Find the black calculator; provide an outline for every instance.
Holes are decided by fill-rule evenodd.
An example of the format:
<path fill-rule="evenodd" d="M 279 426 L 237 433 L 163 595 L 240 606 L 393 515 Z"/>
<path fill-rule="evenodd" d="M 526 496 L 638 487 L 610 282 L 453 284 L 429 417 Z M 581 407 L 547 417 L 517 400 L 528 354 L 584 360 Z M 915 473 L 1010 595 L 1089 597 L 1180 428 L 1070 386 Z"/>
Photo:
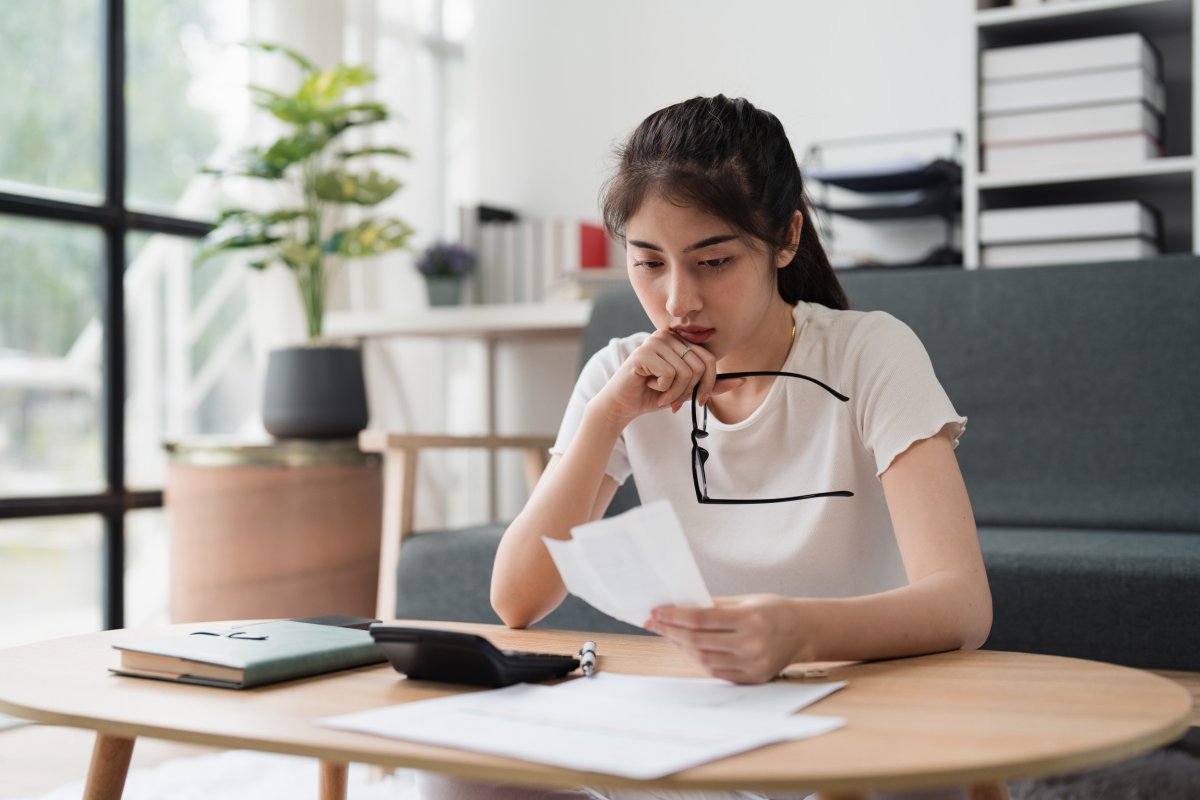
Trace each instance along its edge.
<path fill-rule="evenodd" d="M 413 679 L 466 684 L 489 687 L 500 687 L 521 682 L 536 682 L 560 678 L 579 667 L 580 661 L 573 656 L 499 649 L 484 637 L 464 632 L 413 627 L 378 623 L 370 626 L 369 630 L 374 640 L 395 669 Z"/>

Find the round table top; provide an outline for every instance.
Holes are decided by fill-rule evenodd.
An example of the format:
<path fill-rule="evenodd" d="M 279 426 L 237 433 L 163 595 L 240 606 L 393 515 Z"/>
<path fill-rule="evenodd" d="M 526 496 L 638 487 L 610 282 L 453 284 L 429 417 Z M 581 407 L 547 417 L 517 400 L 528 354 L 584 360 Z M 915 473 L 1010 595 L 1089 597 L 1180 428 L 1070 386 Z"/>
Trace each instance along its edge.
<path fill-rule="evenodd" d="M 809 713 L 846 717 L 844 728 L 815 738 L 776 744 L 645 782 L 580 772 L 506 758 L 319 727 L 315 719 L 462 692 L 466 688 L 405 679 L 385 664 L 247 690 L 227 690 L 112 675 L 107 669 L 119 661 L 112 643 L 213 627 L 208 623 L 109 632 L 44 641 L 0 652 L 0 711 L 47 723 L 85 728 L 121 738 L 144 736 L 216 746 L 306 755 L 326 760 L 421 768 L 472 779 L 541 786 L 658 786 L 685 789 L 751 788 L 766 791 L 849 791 L 973 784 L 1074 771 L 1131 758 L 1177 739 L 1187 728 L 1193 698 L 1178 684 L 1150 673 L 1109 664 L 1049 656 L 987 651 L 960 651 L 888 661 L 825 666 L 829 680 L 848 680 L 848 686 L 805 710 Z M 678 649 L 658 637 L 588 633 L 597 642 L 601 669 L 633 674 L 702 675 Z M 516 631 L 498 626 L 411 622 L 405 623 L 474 631 L 507 648 L 574 654 L 583 636 L 578 632 L 536 630 Z"/>

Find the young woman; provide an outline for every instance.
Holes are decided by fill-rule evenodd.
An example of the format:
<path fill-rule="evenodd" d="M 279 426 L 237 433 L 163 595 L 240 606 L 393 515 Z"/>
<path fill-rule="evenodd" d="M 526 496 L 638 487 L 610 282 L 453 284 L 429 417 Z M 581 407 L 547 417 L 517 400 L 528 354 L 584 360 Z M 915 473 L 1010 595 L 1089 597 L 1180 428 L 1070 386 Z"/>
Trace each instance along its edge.
<path fill-rule="evenodd" d="M 601 517 L 621 482 L 634 475 L 642 501 L 670 500 L 716 603 L 711 609 L 658 607 L 645 626 L 680 646 L 713 676 L 744 683 L 765 682 L 796 661 L 878 659 L 981 646 L 990 630 L 991 602 L 970 505 L 953 451 L 967 421 L 956 413 L 936 378 L 924 348 L 906 325 L 882 312 L 851 312 L 812 223 L 797 161 L 779 119 L 743 99 L 695 98 L 658 111 L 642 122 L 626 143 L 602 204 L 608 231 L 625 242 L 630 282 L 656 330 L 613 341 L 590 360 L 577 382 L 548 467 L 526 506 L 507 530 L 496 557 L 490 597 L 497 612 L 510 627 L 526 627 L 556 608 L 566 591 L 540 537 L 568 538 L 571 527 Z M 763 371 L 784 374 L 722 378 L 722 374 Z"/>

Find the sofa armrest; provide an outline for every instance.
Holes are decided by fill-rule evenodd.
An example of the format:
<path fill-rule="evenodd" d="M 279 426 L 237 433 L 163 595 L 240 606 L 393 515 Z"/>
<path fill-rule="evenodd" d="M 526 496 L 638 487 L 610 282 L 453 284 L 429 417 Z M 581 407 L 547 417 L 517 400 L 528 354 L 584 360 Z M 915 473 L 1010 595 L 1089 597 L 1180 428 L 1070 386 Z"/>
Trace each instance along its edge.
<path fill-rule="evenodd" d="M 396 587 L 394 578 L 399 561 L 401 544 L 413 531 L 417 460 L 420 450 L 451 448 L 518 449 L 524 452 L 526 473 L 531 489 L 547 464 L 548 451 L 555 441 L 553 436 L 539 435 L 517 436 L 492 435 L 408 434 L 396 433 L 378 429 L 367 429 L 360 432 L 358 439 L 360 449 L 365 452 L 383 453 L 384 504 L 380 540 L 380 558 L 377 591 L 376 618 L 391 619 L 396 605 Z"/>

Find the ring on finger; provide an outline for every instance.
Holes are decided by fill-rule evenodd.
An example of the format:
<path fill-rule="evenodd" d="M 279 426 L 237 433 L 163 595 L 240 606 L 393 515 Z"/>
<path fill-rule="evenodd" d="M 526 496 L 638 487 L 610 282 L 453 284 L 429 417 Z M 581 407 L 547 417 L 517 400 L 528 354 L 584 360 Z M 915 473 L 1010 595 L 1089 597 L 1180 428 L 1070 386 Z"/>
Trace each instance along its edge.
<path fill-rule="evenodd" d="M 678 355 L 682 360 L 685 356 L 693 349 L 689 346 L 683 349 Z"/>

